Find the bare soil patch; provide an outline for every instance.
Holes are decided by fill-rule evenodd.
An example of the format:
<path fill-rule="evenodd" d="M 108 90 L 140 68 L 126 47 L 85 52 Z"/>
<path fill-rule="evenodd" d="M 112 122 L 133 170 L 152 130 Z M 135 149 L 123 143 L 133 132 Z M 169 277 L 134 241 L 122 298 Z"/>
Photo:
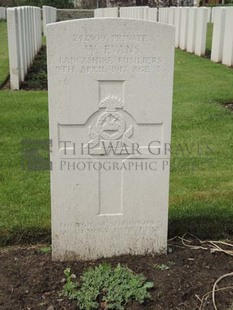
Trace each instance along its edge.
<path fill-rule="evenodd" d="M 233 111 L 233 101 L 231 102 L 229 102 L 224 104 L 225 108 L 229 109 L 229 110 Z"/>
<path fill-rule="evenodd" d="M 53 262 L 51 258 L 51 253 L 45 253 L 41 250 L 46 245 L 39 245 L 32 247 L 15 247 L 1 248 L 0 257 L 1 262 L 0 267 L 0 285 L 1 289 L 0 298 L 0 307 L 2 310 L 37 309 L 77 309 L 76 302 L 72 302 L 59 295 L 63 285 L 61 281 L 64 277 L 63 272 L 65 268 L 70 267 L 72 272 L 76 274 L 78 279 L 84 269 L 90 266 L 97 265 L 102 262 L 106 262 L 110 263 L 114 266 L 120 263 L 127 266 L 136 273 L 143 273 L 149 280 L 154 282 L 154 288 L 151 292 L 152 300 L 144 305 L 140 305 L 133 303 L 127 305 L 126 309 L 131 310 L 145 309 L 146 310 L 205 310 L 210 310 L 214 309 L 212 302 L 211 293 L 204 299 L 202 307 L 200 308 L 202 298 L 206 293 L 211 292 L 213 285 L 218 278 L 223 275 L 233 271 L 233 257 L 221 252 L 212 253 L 208 250 L 199 249 L 195 250 L 188 247 L 184 247 L 179 243 L 171 242 L 168 255 L 154 256 L 124 256 L 85 262 Z M 233 289 L 219 290 L 220 289 L 233 286 L 233 277 L 228 277 L 219 282 L 216 293 L 216 303 L 219 310 L 228 310 L 233 303 Z M 164 265 L 169 268 L 164 270 Z"/>

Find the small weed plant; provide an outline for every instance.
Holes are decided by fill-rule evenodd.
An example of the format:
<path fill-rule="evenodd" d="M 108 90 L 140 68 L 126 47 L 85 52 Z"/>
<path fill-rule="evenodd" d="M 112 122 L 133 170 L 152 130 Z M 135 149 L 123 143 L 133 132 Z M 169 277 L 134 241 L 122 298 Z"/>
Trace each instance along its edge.
<path fill-rule="evenodd" d="M 161 271 L 165 270 L 169 270 L 171 266 L 173 266 L 175 263 L 171 261 L 172 262 L 167 262 L 167 264 L 156 264 L 155 263 L 154 268 L 158 270 L 163 270 Z"/>
<path fill-rule="evenodd" d="M 66 277 L 65 282 L 66 282 L 63 288 L 62 294 L 72 300 L 77 300 L 77 304 L 79 308 L 84 310 L 109 309 L 124 310 L 124 306 L 129 302 L 134 300 L 141 304 L 150 299 L 151 297 L 148 291 L 153 287 L 153 283 L 147 281 L 143 274 L 136 274 L 126 267 L 119 265 L 114 268 L 108 264 L 101 264 L 98 266 L 90 268 L 83 272 L 82 276 L 80 278 L 80 284 L 75 280 L 76 276 L 72 274 L 70 269 L 68 267 L 64 272 Z"/>

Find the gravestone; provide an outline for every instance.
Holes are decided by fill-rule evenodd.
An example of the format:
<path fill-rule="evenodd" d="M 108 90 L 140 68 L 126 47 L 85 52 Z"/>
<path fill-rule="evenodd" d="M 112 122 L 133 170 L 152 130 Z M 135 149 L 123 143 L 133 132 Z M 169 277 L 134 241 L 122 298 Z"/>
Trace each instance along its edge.
<path fill-rule="evenodd" d="M 132 16 L 129 16 L 131 11 L 131 8 L 127 7 L 120 7 L 119 14 L 120 12 L 119 17 L 122 18 L 129 18 Z"/>
<path fill-rule="evenodd" d="M 226 8 L 225 23 L 225 27 L 223 43 L 223 48 L 222 63 L 228 66 L 232 66 L 233 64 L 233 9 L 232 7 L 228 7 Z"/>
<path fill-rule="evenodd" d="M 111 8 L 104 8 L 103 11 L 103 17 L 113 17 L 117 18 L 118 16 L 118 7 L 115 7 Z"/>
<path fill-rule="evenodd" d="M 181 7 L 177 7 L 175 10 L 174 22 L 175 28 L 175 47 L 177 48 L 179 47 L 180 39 L 180 33 L 181 17 L 181 12 L 182 8 Z"/>
<path fill-rule="evenodd" d="M 158 9 L 156 8 L 149 8 L 148 19 L 149 21 L 153 21 L 157 22 L 158 13 Z"/>
<path fill-rule="evenodd" d="M 167 24 L 168 20 L 168 8 L 160 8 L 159 11 L 159 22 Z"/>
<path fill-rule="evenodd" d="M 18 23 L 18 34 L 19 38 L 18 43 L 19 52 L 20 68 L 20 81 L 24 81 L 24 78 L 26 74 L 26 66 L 24 62 L 25 60 L 24 56 L 25 54 L 24 46 L 25 38 L 24 40 L 23 17 L 23 7 L 17 7 Z"/>
<path fill-rule="evenodd" d="M 6 20 L 6 8 L 4 7 L 0 7 L 0 21 L 1 19 Z"/>
<path fill-rule="evenodd" d="M 8 39 L 8 43 L 10 71 L 10 80 L 11 90 L 15 90 L 19 89 L 20 81 L 21 73 L 20 75 L 21 69 L 20 64 L 19 43 L 18 35 L 19 25 L 17 10 L 14 8 L 8 8 L 7 11 L 7 17 Z"/>
<path fill-rule="evenodd" d="M 182 7 L 184 8 L 181 8 L 181 12 L 180 31 L 180 40 L 179 45 L 180 49 L 185 50 L 186 50 L 187 46 L 187 40 L 188 30 L 188 26 L 189 12 L 190 8 L 186 7 Z"/>
<path fill-rule="evenodd" d="M 215 21 L 213 27 L 212 47 L 211 48 L 211 60 L 215 62 L 220 62 L 222 61 L 223 53 L 224 39 L 225 27 L 226 9 L 224 8 L 217 8 L 215 11 Z"/>
<path fill-rule="evenodd" d="M 175 17 L 175 13 L 176 7 L 169 7 L 168 10 L 168 21 L 167 23 L 171 25 L 174 25 Z"/>
<path fill-rule="evenodd" d="M 215 10 L 220 7 L 212 7 L 211 14 L 211 23 L 214 23 L 215 21 Z"/>
<path fill-rule="evenodd" d="M 79 20 L 47 25 L 47 40 L 50 134 L 53 148 L 51 155 L 52 166 L 51 177 L 52 223 L 52 237 L 53 259 L 57 260 L 94 259 L 116 255 L 129 254 L 143 255 L 166 252 L 167 242 L 169 176 L 170 151 L 166 149 L 170 142 L 174 56 L 174 27 L 142 20 L 106 18 Z"/>
<path fill-rule="evenodd" d="M 211 12 L 212 8 L 211 7 L 207 7 L 208 11 L 207 22 L 210 23 L 211 23 Z"/>
<path fill-rule="evenodd" d="M 204 7 L 200 8 L 198 8 L 197 15 L 196 30 L 195 49 L 195 55 L 201 56 L 205 54 L 206 44 L 207 26 L 208 9 Z"/>
<path fill-rule="evenodd" d="M 198 8 L 194 7 L 193 7 L 189 9 L 188 30 L 187 41 L 187 51 L 191 53 L 194 53 L 195 49 L 196 31 L 197 25 L 197 16 Z"/>
<path fill-rule="evenodd" d="M 98 8 L 94 10 L 94 16 L 95 18 L 99 18 L 104 17 L 104 8 Z"/>

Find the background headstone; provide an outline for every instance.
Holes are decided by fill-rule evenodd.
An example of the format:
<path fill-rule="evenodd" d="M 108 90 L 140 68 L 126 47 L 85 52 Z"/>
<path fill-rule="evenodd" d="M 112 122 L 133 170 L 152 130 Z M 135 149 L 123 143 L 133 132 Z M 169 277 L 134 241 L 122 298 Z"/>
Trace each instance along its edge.
<path fill-rule="evenodd" d="M 103 17 L 118 17 L 118 7 L 113 7 L 115 8 L 107 8 L 103 9 Z"/>
<path fill-rule="evenodd" d="M 231 7 L 232 8 L 227 8 L 226 11 L 225 30 L 224 33 L 223 52 L 223 56 L 222 63 L 228 66 L 232 66 L 233 64 L 233 8 Z"/>
<path fill-rule="evenodd" d="M 181 17 L 181 12 L 182 8 L 178 7 L 180 8 L 176 8 L 175 11 L 174 21 L 175 29 L 175 47 L 178 48 L 180 43 L 180 33 Z"/>
<path fill-rule="evenodd" d="M 198 8 L 194 7 L 189 9 L 188 29 L 187 42 L 187 51 L 191 53 L 194 53 L 195 49 L 196 30 L 197 24 L 197 14 Z"/>
<path fill-rule="evenodd" d="M 195 50 L 195 54 L 199 56 L 201 56 L 205 54 L 206 43 L 207 25 L 207 21 L 208 9 L 206 8 L 198 8 L 197 15 L 196 31 Z"/>
<path fill-rule="evenodd" d="M 19 29 L 18 14 L 17 10 L 14 8 L 9 8 L 7 11 L 7 16 L 8 38 L 9 57 L 10 71 L 10 78 L 11 90 L 15 90 L 19 89 L 21 73 L 20 60 L 19 46 L 18 29 Z"/>
<path fill-rule="evenodd" d="M 150 21 L 154 21 L 157 22 L 158 11 L 157 8 L 149 8 L 148 20 Z"/>
<path fill-rule="evenodd" d="M 213 26 L 212 49 L 211 47 L 211 60 L 215 62 L 221 62 L 222 60 L 223 55 L 224 37 L 225 29 L 226 13 L 226 9 L 224 8 L 217 8 L 217 10 L 215 12 L 215 22 Z"/>
<path fill-rule="evenodd" d="M 179 45 L 180 49 L 185 50 L 186 50 L 187 46 L 187 42 L 188 28 L 189 8 L 185 7 L 184 7 L 182 8 L 181 9 L 181 15 L 180 34 L 180 40 Z"/>

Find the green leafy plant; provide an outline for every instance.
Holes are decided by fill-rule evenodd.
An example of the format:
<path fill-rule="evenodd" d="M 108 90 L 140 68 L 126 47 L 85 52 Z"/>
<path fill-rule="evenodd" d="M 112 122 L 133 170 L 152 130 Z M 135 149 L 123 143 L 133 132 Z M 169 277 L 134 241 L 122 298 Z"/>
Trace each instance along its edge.
<path fill-rule="evenodd" d="M 166 270 L 171 269 L 169 268 L 175 264 L 174 262 L 169 262 L 171 261 L 167 262 L 167 264 L 155 264 L 154 267 L 155 269 L 162 270 Z"/>
<path fill-rule="evenodd" d="M 155 264 L 154 267 L 155 269 L 162 270 L 168 270 L 169 268 L 169 266 L 165 264 Z"/>
<path fill-rule="evenodd" d="M 129 269 L 118 264 L 118 266 L 114 268 L 108 264 L 100 264 L 99 266 L 87 269 L 80 278 L 80 284 L 73 280 L 74 275 L 72 275 L 70 269 L 68 268 L 64 271 L 66 278 L 66 282 L 61 293 L 71 299 L 75 299 L 80 309 L 91 310 L 102 308 L 103 309 L 112 309 L 123 310 L 126 303 L 135 300 L 141 304 L 150 299 L 151 297 L 148 291 L 153 287 L 153 283 L 147 281 L 143 274 L 135 274 Z"/>
<path fill-rule="evenodd" d="M 70 268 L 66 268 L 64 271 L 64 273 L 66 277 L 66 284 L 64 285 L 62 295 L 63 295 L 70 298 L 71 299 L 75 299 L 77 287 L 78 287 L 77 283 L 74 281 L 72 280 L 76 278 L 77 277 L 73 274 L 71 274 L 71 272 Z"/>
<path fill-rule="evenodd" d="M 43 247 L 39 249 L 40 251 L 41 252 L 45 254 L 52 252 L 51 251 L 51 247 Z"/>

